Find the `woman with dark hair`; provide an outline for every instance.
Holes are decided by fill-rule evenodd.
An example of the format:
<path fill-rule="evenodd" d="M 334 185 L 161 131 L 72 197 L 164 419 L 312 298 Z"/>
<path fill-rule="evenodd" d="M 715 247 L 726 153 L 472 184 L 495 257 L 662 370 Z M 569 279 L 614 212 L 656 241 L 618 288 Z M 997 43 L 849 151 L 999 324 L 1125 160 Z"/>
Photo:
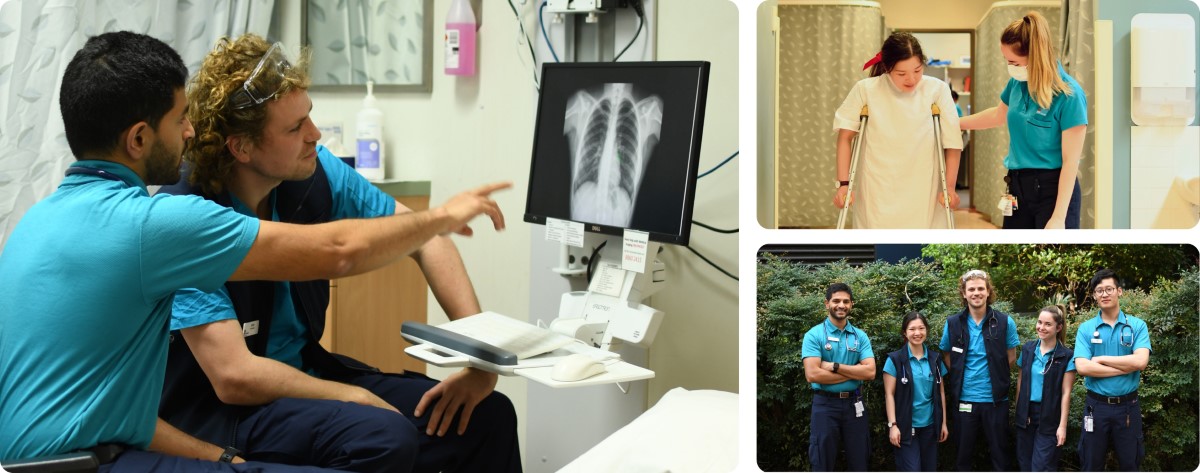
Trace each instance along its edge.
<path fill-rule="evenodd" d="M 1072 350 L 1064 344 L 1066 327 L 1062 308 L 1058 306 L 1048 306 L 1040 310 L 1036 326 L 1038 340 L 1031 340 L 1024 345 L 1018 360 L 1017 400 L 1016 413 L 1018 463 L 1021 471 L 1053 471 L 1057 469 L 1059 455 L 1066 438 L 1071 393 L 1076 374 Z"/>
<path fill-rule="evenodd" d="M 839 208 L 853 204 L 854 228 L 947 228 L 945 205 L 956 207 L 959 199 L 954 191 L 962 144 L 955 107 L 948 85 L 943 81 L 923 75 L 926 59 L 916 38 L 909 33 L 897 32 L 886 38 L 879 53 L 863 67 L 871 69 L 871 77 L 858 81 L 836 112 L 833 127 L 838 133 L 834 205 Z M 869 110 L 868 130 L 864 132 L 855 176 L 854 195 L 848 196 L 853 138 L 860 132 L 860 114 L 865 105 Z M 944 157 L 949 196 L 941 195 L 939 167 L 933 156 Z M 932 117 L 933 103 L 941 110 L 941 143 L 936 143 Z"/>
<path fill-rule="evenodd" d="M 999 204 L 1004 215 L 1003 229 L 1077 229 L 1080 225 L 1080 190 L 1077 178 L 1087 125 L 1087 101 L 1083 90 L 1075 80 L 1064 71 L 1056 55 L 1047 20 L 1036 12 L 1031 12 L 1007 26 L 1000 38 L 1000 49 L 1007 62 L 1011 78 L 1000 95 L 1000 105 L 960 119 L 961 128 L 970 130 L 1007 126 L 1009 134 L 1009 152 L 1004 161 L 1008 173 L 1005 179 L 1007 189 Z"/>
<path fill-rule="evenodd" d="M 924 344 L 928 335 L 928 323 L 924 316 L 914 311 L 904 316 L 901 326 L 901 334 L 906 343 L 904 348 L 889 353 L 884 368 L 885 405 L 888 421 L 888 435 L 895 452 L 896 467 L 898 471 L 936 471 L 937 453 L 937 443 L 945 441 L 948 437 L 945 409 L 945 396 L 942 379 L 947 370 L 939 353 L 928 349 Z"/>

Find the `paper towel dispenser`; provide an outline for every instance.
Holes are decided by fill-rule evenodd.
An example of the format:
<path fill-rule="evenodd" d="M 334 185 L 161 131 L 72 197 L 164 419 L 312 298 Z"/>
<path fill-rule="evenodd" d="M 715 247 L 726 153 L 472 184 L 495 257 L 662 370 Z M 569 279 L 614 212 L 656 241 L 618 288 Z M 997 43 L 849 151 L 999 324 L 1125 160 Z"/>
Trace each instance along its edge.
<path fill-rule="evenodd" d="M 1195 117 L 1197 80 L 1196 67 L 1196 27 L 1194 19 L 1190 15 L 1177 14 L 1139 13 L 1132 18 L 1131 42 L 1131 117 L 1134 123 L 1140 126 L 1189 126 Z"/>

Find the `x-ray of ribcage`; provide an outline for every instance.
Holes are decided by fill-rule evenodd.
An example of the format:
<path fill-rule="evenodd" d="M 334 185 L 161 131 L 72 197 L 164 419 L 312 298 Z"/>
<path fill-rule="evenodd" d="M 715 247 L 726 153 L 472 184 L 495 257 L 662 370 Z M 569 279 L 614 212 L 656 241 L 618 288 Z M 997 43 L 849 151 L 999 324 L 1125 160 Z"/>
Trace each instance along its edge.
<path fill-rule="evenodd" d="M 663 115 L 663 101 L 657 96 L 640 97 L 633 85 L 625 83 L 606 83 L 600 94 L 582 90 L 577 91 L 567 102 L 564 131 L 570 147 L 571 161 L 571 220 L 623 227 L 628 228 L 645 170 L 659 139 Z"/>

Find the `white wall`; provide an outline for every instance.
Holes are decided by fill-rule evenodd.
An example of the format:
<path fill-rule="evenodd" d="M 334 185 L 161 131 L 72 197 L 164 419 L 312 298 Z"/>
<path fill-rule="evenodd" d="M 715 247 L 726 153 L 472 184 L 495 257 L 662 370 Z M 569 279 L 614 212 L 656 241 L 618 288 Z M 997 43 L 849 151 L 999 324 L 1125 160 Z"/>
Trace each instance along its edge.
<path fill-rule="evenodd" d="M 995 0 L 878 0 L 887 26 L 899 29 L 974 29 Z"/>
<path fill-rule="evenodd" d="M 477 220 L 476 237 L 456 239 L 484 309 L 524 318 L 552 318 L 555 314 L 530 314 L 529 282 L 531 254 L 531 225 L 522 222 L 532 140 L 536 99 L 527 47 L 518 43 L 518 22 L 505 1 L 482 2 L 478 76 L 457 78 L 442 74 L 441 37 L 450 0 L 434 0 L 434 28 L 433 93 L 376 93 L 380 108 L 385 112 L 388 169 L 399 169 L 405 159 L 425 160 L 432 183 L 431 205 L 436 205 L 464 188 L 496 180 L 513 180 L 514 189 L 496 196 L 507 217 L 508 230 L 498 234 Z M 650 303 L 667 314 L 650 354 L 650 367 L 659 374 L 649 385 L 648 404 L 652 404 L 671 388 L 738 390 L 737 285 L 682 248 L 669 247 L 663 256 L 671 266 L 671 284 Z M 708 170 L 738 149 L 738 113 L 737 8 L 727 0 L 658 0 L 658 60 L 707 60 L 712 62 L 700 171 Z M 738 158 L 698 183 L 694 219 L 725 229 L 738 226 Z M 344 122 L 346 136 L 354 136 L 354 117 L 361 105 L 361 93 L 312 92 L 314 115 Z M 737 271 L 737 236 L 716 234 L 694 227 L 690 245 L 733 273 Z M 526 380 L 502 379 L 498 389 L 513 399 L 521 425 L 523 452 L 527 399 Z M 282 40 L 290 46 L 299 44 L 299 3 L 279 2 L 278 7 L 287 18 Z M 541 2 L 529 2 L 519 8 L 529 35 L 538 33 L 535 8 Z M 429 309 L 430 324 L 447 320 L 439 307 L 432 303 Z M 430 376 L 440 377 L 451 371 L 430 368 Z M 404 178 L 389 172 L 389 178 Z"/>

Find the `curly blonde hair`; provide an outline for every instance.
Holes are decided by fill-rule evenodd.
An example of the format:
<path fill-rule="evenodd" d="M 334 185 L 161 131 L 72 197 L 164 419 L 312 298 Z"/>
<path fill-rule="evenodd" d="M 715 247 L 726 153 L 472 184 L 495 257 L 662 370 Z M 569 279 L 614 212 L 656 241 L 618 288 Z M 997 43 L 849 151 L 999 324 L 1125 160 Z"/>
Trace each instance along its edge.
<path fill-rule="evenodd" d="M 246 34 L 235 39 L 221 38 L 214 49 L 209 53 L 188 85 L 186 93 L 189 106 L 188 117 L 195 130 L 195 137 L 184 153 L 184 159 L 192 165 L 190 183 L 211 194 L 222 192 L 235 163 L 234 157 L 226 145 L 228 136 L 243 135 L 256 145 L 261 138 L 267 117 L 266 102 L 235 111 L 231 100 L 273 44 L 256 34 Z M 296 63 L 285 69 L 277 92 L 268 100 L 273 101 L 294 90 L 308 89 L 310 82 L 308 70 L 310 50 L 304 47 Z M 255 81 L 280 79 L 276 77 L 262 77 Z"/>

